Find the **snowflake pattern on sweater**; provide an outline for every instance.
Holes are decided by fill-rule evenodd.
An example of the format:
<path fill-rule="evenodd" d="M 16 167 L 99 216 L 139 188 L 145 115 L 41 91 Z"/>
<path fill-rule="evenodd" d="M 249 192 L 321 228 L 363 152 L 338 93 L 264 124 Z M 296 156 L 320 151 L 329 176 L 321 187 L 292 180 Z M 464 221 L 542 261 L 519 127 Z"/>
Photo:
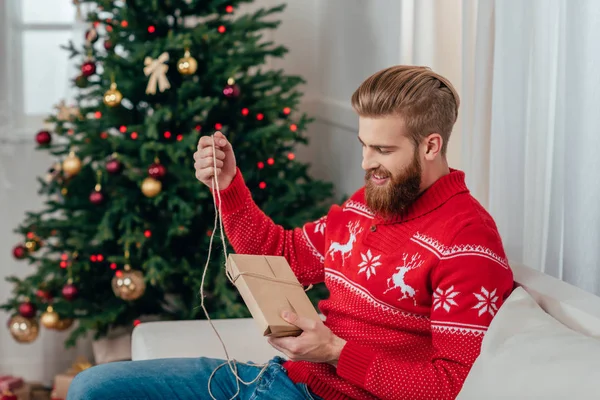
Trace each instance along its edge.
<path fill-rule="evenodd" d="M 221 192 L 223 220 L 226 232 L 237 253 L 284 255 L 303 285 L 325 282 L 331 296 L 319 304 L 319 309 L 326 317 L 326 324 L 333 333 L 347 341 L 336 368 L 328 364 L 289 361 L 284 364 L 292 381 L 306 383 L 318 395 L 326 399 L 454 399 L 480 350 L 482 339 L 492 319 L 513 288 L 513 279 L 494 221 L 467 191 L 462 172 L 454 170 L 427 190 L 404 214 L 385 220 L 371 212 L 364 202 L 364 188 L 341 206 L 335 206 L 321 219 L 287 231 L 276 225 L 255 205 L 239 171 L 230 187 Z"/>

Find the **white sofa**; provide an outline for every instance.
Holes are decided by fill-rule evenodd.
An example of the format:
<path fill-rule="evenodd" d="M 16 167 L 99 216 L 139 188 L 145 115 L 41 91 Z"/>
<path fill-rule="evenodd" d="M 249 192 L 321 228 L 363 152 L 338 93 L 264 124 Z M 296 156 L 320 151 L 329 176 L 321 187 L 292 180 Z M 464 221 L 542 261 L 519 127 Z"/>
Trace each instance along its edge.
<path fill-rule="evenodd" d="M 567 392 L 574 399 L 600 399 L 600 312 L 600 298 L 559 280 L 527 267 L 513 264 L 515 280 L 520 287 L 500 310 L 484 339 L 482 354 L 473 367 L 459 399 L 560 399 Z M 178 321 L 174 322 L 153 322 L 141 324 L 134 329 L 132 337 L 132 358 L 136 360 L 178 357 L 197 357 L 202 356 L 224 358 L 225 353 L 213 330 L 207 321 Z M 276 355 L 281 355 L 266 342 L 252 319 L 214 320 L 215 326 L 225 343 L 231 357 L 241 361 L 264 362 Z M 566 376 L 570 370 L 571 376 Z"/>

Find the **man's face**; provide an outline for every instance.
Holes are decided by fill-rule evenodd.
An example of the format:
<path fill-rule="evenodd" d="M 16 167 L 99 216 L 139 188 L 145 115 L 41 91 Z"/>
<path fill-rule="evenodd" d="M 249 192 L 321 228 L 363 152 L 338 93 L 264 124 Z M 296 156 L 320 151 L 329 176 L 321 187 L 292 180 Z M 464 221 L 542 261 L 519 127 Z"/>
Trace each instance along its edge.
<path fill-rule="evenodd" d="M 418 150 L 406 133 L 406 129 L 401 117 L 392 116 L 379 118 L 369 118 L 359 117 L 359 140 L 363 147 L 363 153 L 362 168 L 366 171 L 365 178 L 365 194 L 367 206 L 375 213 L 386 216 L 390 216 L 402 212 L 409 205 L 414 202 L 420 193 L 422 170 Z"/>

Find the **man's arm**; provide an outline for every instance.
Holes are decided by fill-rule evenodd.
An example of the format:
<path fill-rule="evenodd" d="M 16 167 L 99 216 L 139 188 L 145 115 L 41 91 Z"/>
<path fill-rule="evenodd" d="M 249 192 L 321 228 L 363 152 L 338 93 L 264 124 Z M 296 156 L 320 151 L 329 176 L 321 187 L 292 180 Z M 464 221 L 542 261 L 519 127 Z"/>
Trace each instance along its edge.
<path fill-rule="evenodd" d="M 324 324 L 292 316 L 296 324 L 304 327 L 304 334 L 297 338 L 270 339 L 270 343 L 293 359 L 329 363 L 336 366 L 338 375 L 381 399 L 408 399 L 412 400 L 427 399 L 455 399 L 472 365 L 479 354 L 483 336 L 492 319 L 513 288 L 513 276 L 505 260 L 500 241 L 494 229 L 481 225 L 465 228 L 455 240 L 453 249 L 464 249 L 467 245 L 472 251 L 456 253 L 455 257 L 442 255 L 438 265 L 431 275 L 433 298 L 431 313 L 431 337 L 434 350 L 429 360 L 425 362 L 410 362 L 408 354 L 392 356 L 355 342 L 346 342 L 337 338 Z"/>
<path fill-rule="evenodd" d="M 218 205 L 220 195 L 222 215 L 224 228 L 228 238 L 237 253 L 245 254 L 268 255 L 284 256 L 302 285 L 306 285 L 318 283 L 324 281 L 324 257 L 326 217 L 306 224 L 301 228 L 287 230 L 276 224 L 260 210 L 253 200 L 251 194 L 244 181 L 239 168 L 233 180 L 226 189 L 213 194 Z"/>

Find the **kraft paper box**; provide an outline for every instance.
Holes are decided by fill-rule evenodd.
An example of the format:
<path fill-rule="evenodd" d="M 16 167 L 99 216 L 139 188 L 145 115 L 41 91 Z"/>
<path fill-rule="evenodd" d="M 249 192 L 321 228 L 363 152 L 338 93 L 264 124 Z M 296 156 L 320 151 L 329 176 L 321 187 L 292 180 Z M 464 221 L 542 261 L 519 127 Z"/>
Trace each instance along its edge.
<path fill-rule="evenodd" d="M 54 385 L 53 390 L 51 396 L 52 399 L 66 399 L 69 387 L 72 381 L 77 374 L 82 371 L 93 366 L 84 357 L 80 357 L 72 364 L 71 368 L 64 373 L 56 375 L 54 379 Z"/>
<path fill-rule="evenodd" d="M 227 269 L 233 279 L 238 290 L 254 319 L 265 336 L 279 337 L 300 335 L 302 331 L 297 327 L 280 318 L 283 311 L 292 311 L 301 316 L 320 321 L 318 314 L 284 257 L 232 254 L 228 256 Z M 285 282 L 276 282 L 280 280 Z"/>

